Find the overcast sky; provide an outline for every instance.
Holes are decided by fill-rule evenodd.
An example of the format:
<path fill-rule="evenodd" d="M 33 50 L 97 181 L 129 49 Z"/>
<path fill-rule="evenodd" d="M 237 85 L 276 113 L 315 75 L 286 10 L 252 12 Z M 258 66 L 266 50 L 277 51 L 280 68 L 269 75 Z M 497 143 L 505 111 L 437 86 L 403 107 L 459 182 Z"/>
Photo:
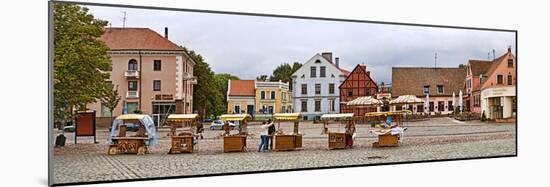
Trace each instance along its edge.
<path fill-rule="evenodd" d="M 233 15 L 154 10 L 87 6 L 92 14 L 97 18 L 109 21 L 112 27 L 122 27 L 123 10 L 126 12 L 126 27 L 147 27 L 163 35 L 165 26 L 169 28 L 169 39 L 177 44 L 182 45 L 201 54 L 216 73 L 229 73 L 244 79 L 253 79 L 260 74 L 270 74 L 279 64 L 297 62 L 304 63 L 317 53 L 326 52 L 333 52 L 333 57 L 340 57 L 340 67 L 351 71 L 357 64 L 364 63 L 371 72 L 372 78 L 377 82 L 391 82 L 391 66 L 410 66 L 433 67 L 435 53 L 437 53 L 437 67 L 456 67 L 460 64 L 466 64 L 469 59 L 485 59 L 493 58 L 492 50 L 495 49 L 497 57 L 506 52 L 508 46 L 515 50 L 515 34 L 511 32 L 503 32 L 408 26 L 344 22 Z"/>

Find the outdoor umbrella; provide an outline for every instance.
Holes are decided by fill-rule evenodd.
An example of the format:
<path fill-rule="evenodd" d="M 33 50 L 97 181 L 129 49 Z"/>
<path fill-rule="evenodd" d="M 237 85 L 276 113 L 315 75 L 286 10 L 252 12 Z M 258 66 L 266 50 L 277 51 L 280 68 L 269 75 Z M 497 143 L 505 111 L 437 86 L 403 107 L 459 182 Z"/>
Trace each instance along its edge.
<path fill-rule="evenodd" d="M 374 106 L 381 105 L 384 103 L 380 100 L 376 99 L 371 96 L 365 96 L 363 97 L 359 97 L 351 101 L 347 102 L 347 106 Z"/>
<path fill-rule="evenodd" d="M 390 101 L 389 103 L 393 105 L 406 104 L 406 105 L 422 103 L 424 102 L 419 98 L 413 95 L 402 95 L 397 98 Z"/>
<path fill-rule="evenodd" d="M 460 113 L 462 113 L 462 106 L 463 104 L 462 101 L 463 103 L 462 98 L 462 92 L 460 89 L 459 95 L 459 99 L 458 97 L 459 101 L 459 105 L 458 103 L 459 107 Z"/>
<path fill-rule="evenodd" d="M 452 99 L 452 108 L 453 106 L 452 110 L 453 108 L 453 114 L 454 112 L 454 107 L 456 106 L 455 99 L 455 92 L 453 92 Z"/>

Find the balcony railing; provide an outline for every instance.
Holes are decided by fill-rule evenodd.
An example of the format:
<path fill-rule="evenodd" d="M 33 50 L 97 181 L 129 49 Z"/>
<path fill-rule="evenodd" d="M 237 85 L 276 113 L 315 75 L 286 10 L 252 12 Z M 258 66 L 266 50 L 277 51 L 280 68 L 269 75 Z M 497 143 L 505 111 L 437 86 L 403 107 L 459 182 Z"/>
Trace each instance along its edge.
<path fill-rule="evenodd" d="M 128 91 L 126 97 L 127 98 L 138 98 L 139 96 L 138 92 L 136 91 Z"/>
<path fill-rule="evenodd" d="M 128 70 L 124 72 L 124 76 L 127 78 L 138 78 L 139 76 L 139 71 L 135 70 Z"/>

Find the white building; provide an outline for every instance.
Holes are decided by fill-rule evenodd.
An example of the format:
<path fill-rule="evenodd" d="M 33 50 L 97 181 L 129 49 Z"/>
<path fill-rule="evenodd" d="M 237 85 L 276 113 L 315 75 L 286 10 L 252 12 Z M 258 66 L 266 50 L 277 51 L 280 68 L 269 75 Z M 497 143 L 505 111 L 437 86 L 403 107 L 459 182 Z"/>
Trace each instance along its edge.
<path fill-rule="evenodd" d="M 331 52 L 327 52 L 315 55 L 310 59 L 299 69 L 292 75 L 293 87 L 293 106 L 295 112 L 301 112 L 305 120 L 309 120 L 320 119 L 321 114 L 332 113 L 338 113 L 339 109 L 339 90 L 338 86 L 343 82 L 349 73 L 350 72 L 339 68 L 339 58 L 337 57 L 333 61 Z"/>

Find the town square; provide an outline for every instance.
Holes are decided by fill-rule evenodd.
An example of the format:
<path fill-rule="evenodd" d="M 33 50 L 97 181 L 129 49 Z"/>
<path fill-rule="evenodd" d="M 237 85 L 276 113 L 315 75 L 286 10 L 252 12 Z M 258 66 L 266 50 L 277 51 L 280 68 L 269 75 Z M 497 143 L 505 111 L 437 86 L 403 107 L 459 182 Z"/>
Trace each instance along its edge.
<path fill-rule="evenodd" d="M 158 16 L 166 19 L 150 20 L 151 10 L 79 5 L 68 3 L 58 3 L 53 6 L 54 47 L 53 68 L 53 124 L 50 129 L 54 183 L 65 184 L 185 176 L 194 176 L 372 165 L 511 156 L 517 155 L 517 65 L 515 35 L 508 32 L 368 23 L 342 22 L 288 18 L 161 11 Z"/>

